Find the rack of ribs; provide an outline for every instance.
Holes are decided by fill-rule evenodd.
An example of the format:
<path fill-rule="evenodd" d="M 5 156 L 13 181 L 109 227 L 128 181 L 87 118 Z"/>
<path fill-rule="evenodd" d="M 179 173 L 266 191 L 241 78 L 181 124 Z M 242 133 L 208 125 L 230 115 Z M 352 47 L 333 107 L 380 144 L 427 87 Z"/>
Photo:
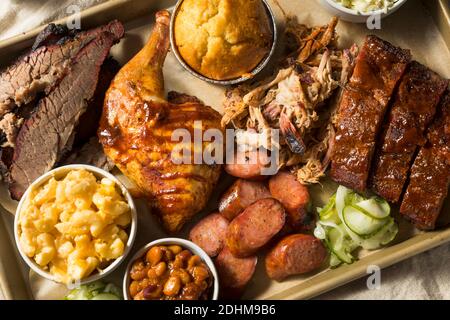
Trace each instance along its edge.
<path fill-rule="evenodd" d="M 418 229 L 425 230 L 430 230 L 435 228 L 435 224 L 447 195 L 450 182 L 450 92 L 447 92 L 439 108 L 434 122 L 430 127 L 427 134 L 428 140 L 425 146 L 421 148 L 417 156 L 411 169 L 410 180 L 400 208 L 400 212 L 402 216 L 413 223 Z"/>
<path fill-rule="evenodd" d="M 414 60 L 410 65 L 400 83 L 397 91 L 393 99 L 392 107 L 382 134 L 379 147 L 375 154 L 370 184 L 373 191 L 390 202 L 397 203 L 402 193 L 414 155 L 418 147 L 424 145 L 426 141 L 425 130 L 431 123 L 436 112 L 436 108 L 448 85 L 448 81 L 442 78 L 437 74 Z"/>
<path fill-rule="evenodd" d="M 355 68 L 351 78 L 344 91 L 338 111 L 336 125 L 336 135 L 331 167 L 330 175 L 333 180 L 352 189 L 363 192 L 366 187 L 377 137 L 391 96 L 393 92 L 404 73 L 411 59 L 410 52 L 397 47 L 374 36 L 367 36 L 361 51 L 357 58 Z"/>

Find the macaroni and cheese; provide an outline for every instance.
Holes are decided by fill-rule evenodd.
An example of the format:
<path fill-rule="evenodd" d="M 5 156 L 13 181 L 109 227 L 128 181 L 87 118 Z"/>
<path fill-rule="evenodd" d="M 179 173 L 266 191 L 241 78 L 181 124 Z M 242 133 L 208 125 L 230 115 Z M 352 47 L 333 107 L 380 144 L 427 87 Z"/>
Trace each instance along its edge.
<path fill-rule="evenodd" d="M 41 267 L 55 276 L 59 282 L 67 283 L 85 278 L 98 269 L 104 268 L 123 254 L 128 238 L 125 228 L 131 223 L 131 210 L 120 190 L 112 180 L 104 178 L 100 181 L 90 172 L 83 169 L 70 171 L 64 178 L 58 180 L 53 177 L 42 185 L 31 189 L 21 209 L 19 219 L 19 240 L 22 251 L 31 258 Z"/>

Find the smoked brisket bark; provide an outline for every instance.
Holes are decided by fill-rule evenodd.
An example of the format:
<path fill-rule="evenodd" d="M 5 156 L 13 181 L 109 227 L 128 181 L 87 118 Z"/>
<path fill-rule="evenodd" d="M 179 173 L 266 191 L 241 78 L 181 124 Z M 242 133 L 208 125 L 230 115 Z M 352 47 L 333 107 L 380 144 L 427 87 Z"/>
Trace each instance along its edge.
<path fill-rule="evenodd" d="M 337 129 L 330 173 L 333 180 L 352 189 L 362 192 L 366 189 L 369 172 L 378 134 L 391 96 L 397 84 L 404 73 L 411 58 L 410 52 L 394 46 L 387 42 L 382 40 L 375 36 L 367 36 L 365 43 L 357 59 L 353 74 L 344 91 L 338 112 L 336 124 Z"/>
<path fill-rule="evenodd" d="M 74 37 L 80 31 L 76 29 L 68 29 L 68 27 L 64 25 L 58 24 L 58 25 L 51 23 L 44 28 L 37 36 L 31 50 L 34 51 L 43 46 L 48 46 L 56 44 L 62 44 L 64 41 Z"/>
<path fill-rule="evenodd" d="M 44 91 L 47 93 L 53 88 L 70 69 L 72 61 L 86 45 L 96 38 L 102 33 L 106 31 L 115 35 L 119 40 L 123 35 L 123 27 L 121 23 L 116 20 L 106 25 L 86 31 L 78 33 L 73 39 L 69 39 L 65 42 L 61 44 L 50 44 L 49 46 L 43 45 L 43 42 L 38 41 L 35 50 L 21 57 L 12 65 L 0 73 L 0 116 L 2 116 L 17 106 L 20 106 L 33 100 L 38 92 Z"/>
<path fill-rule="evenodd" d="M 371 187 L 374 192 L 390 202 L 397 203 L 400 199 L 416 149 L 426 143 L 425 130 L 431 122 L 436 112 L 436 108 L 448 85 L 448 81 L 426 67 L 414 61 L 410 65 L 401 82 L 395 95 L 390 113 L 381 138 L 381 144 L 375 155 L 371 180 Z"/>
<path fill-rule="evenodd" d="M 427 133 L 428 140 L 427 144 L 421 148 L 417 156 L 411 169 L 410 180 L 400 208 L 400 212 L 402 216 L 413 223 L 418 229 L 425 230 L 431 230 L 435 228 L 435 224 L 447 195 L 450 182 L 450 93 L 447 92 L 438 110 L 435 122 L 431 126 Z"/>
<path fill-rule="evenodd" d="M 122 37 L 124 32 L 123 25 L 118 21 L 113 21 L 108 24 L 91 30 L 76 33 L 71 31 L 65 34 L 55 26 L 46 28 L 37 38 L 33 50 L 17 59 L 13 64 L 0 72 L 0 137 L 4 137 L 0 145 L 14 147 L 17 133 L 23 122 L 17 115 L 25 105 L 32 105 L 36 107 L 35 101 L 40 94 L 45 95 L 55 88 L 64 76 L 70 71 L 74 59 L 84 47 L 97 38 L 104 32 L 108 32 L 116 36 L 117 41 Z M 69 36 L 74 34 L 73 39 Z"/>
<path fill-rule="evenodd" d="M 92 41 L 81 50 L 75 59 L 71 70 L 51 92 L 39 102 L 36 112 L 23 124 L 17 138 L 10 174 L 10 188 L 11 196 L 15 199 L 19 199 L 31 182 L 52 168 L 61 158 L 66 151 L 71 149 L 75 128 L 78 124 L 80 116 L 84 113 L 88 105 L 88 101 L 92 99 L 97 86 L 100 68 L 107 56 L 112 45 L 118 40 L 116 36 L 109 32 L 103 32 L 99 37 Z"/>

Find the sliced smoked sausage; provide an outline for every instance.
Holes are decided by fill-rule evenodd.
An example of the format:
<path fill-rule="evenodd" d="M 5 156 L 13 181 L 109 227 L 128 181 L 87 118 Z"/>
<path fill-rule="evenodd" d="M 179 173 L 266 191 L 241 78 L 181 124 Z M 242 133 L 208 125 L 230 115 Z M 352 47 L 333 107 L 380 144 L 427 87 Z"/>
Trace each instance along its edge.
<path fill-rule="evenodd" d="M 230 221 L 236 217 L 239 214 L 247 207 L 256 201 L 262 199 L 272 197 L 268 189 L 264 183 L 260 182 L 237 179 L 233 184 L 222 196 L 219 203 L 219 211 L 224 217 Z"/>
<path fill-rule="evenodd" d="M 314 224 L 314 217 L 308 212 L 308 208 L 310 201 L 310 196 L 307 187 L 301 184 L 293 174 L 287 171 L 281 171 L 269 179 L 269 189 L 272 197 L 280 201 L 286 209 L 287 215 L 287 223 L 294 231 L 310 230 Z"/>
<path fill-rule="evenodd" d="M 243 291 L 245 287 L 252 277 L 255 271 L 257 262 L 257 256 L 252 256 L 244 258 L 238 258 L 234 256 L 227 247 L 225 247 L 220 253 L 215 260 L 215 264 L 218 273 L 222 298 L 237 298 Z"/>
<path fill-rule="evenodd" d="M 224 246 L 225 242 L 226 235 L 228 227 L 228 221 L 221 214 L 215 213 L 207 216 L 198 222 L 191 230 L 189 234 L 189 239 L 200 247 L 211 257 L 217 256 Z"/>
<path fill-rule="evenodd" d="M 285 237 L 272 248 L 265 258 L 265 264 L 267 275 L 272 279 L 280 281 L 291 275 L 295 275 L 310 272 L 322 266 L 328 255 L 328 253 L 321 241 L 313 236 L 304 234 L 294 234 Z"/>
<path fill-rule="evenodd" d="M 269 165 L 270 161 L 270 157 L 266 153 L 257 151 L 252 151 L 248 152 L 236 152 L 232 163 L 227 163 L 224 167 L 226 172 L 232 176 L 245 179 L 260 180 L 267 178 L 267 176 L 262 175 L 263 169 Z"/>
<path fill-rule="evenodd" d="M 248 207 L 232 221 L 229 225 L 226 238 L 226 244 L 229 248 L 232 254 L 238 257 L 246 257 L 255 254 L 257 250 L 264 246 L 267 243 L 282 229 L 285 223 L 285 212 L 283 207 L 278 200 L 271 198 L 259 200 Z"/>

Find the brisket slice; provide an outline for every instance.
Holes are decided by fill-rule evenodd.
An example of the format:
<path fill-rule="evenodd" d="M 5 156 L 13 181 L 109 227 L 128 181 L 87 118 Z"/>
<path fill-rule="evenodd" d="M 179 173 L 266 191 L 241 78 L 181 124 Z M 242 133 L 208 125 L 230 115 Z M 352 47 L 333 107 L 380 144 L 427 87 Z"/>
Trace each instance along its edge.
<path fill-rule="evenodd" d="M 78 148 L 87 143 L 91 137 L 96 136 L 99 125 L 100 118 L 102 113 L 105 95 L 114 77 L 120 69 L 120 66 L 117 61 L 108 57 L 102 65 L 98 82 L 94 97 L 89 103 L 87 110 L 81 117 L 77 127 L 75 136 L 74 147 Z"/>
<path fill-rule="evenodd" d="M 73 38 L 68 38 L 63 44 L 58 44 L 42 45 L 47 42 L 43 40 L 38 41 L 36 50 L 29 53 L 19 58 L 15 63 L 4 70 L 0 74 L 0 117 L 13 110 L 16 106 L 20 106 L 29 102 L 35 99 L 37 93 L 42 92 L 48 93 L 54 88 L 70 69 L 73 60 L 85 46 L 95 39 L 103 32 L 108 31 L 114 36 L 116 42 L 122 37 L 124 32 L 123 25 L 118 21 L 113 21 L 107 25 L 79 33 Z"/>
<path fill-rule="evenodd" d="M 371 180 L 371 186 L 373 191 L 390 202 L 397 203 L 402 193 L 413 157 L 418 147 L 426 143 L 425 130 L 432 121 L 439 103 L 448 85 L 448 81 L 426 67 L 413 61 L 402 79 L 395 95 L 390 113 L 381 138 L 381 144 L 375 155 Z"/>
<path fill-rule="evenodd" d="M 333 180 L 352 189 L 362 192 L 366 187 L 377 136 L 391 96 L 397 84 L 404 73 L 411 58 L 410 52 L 394 46 L 387 42 L 382 40 L 375 36 L 368 36 L 357 58 L 355 67 L 351 78 L 344 91 L 337 114 L 335 143 L 331 157 L 332 161 L 330 175 Z"/>
<path fill-rule="evenodd" d="M 428 131 L 428 141 L 426 145 L 421 148 L 417 156 L 411 169 L 410 180 L 400 208 L 400 212 L 402 216 L 413 223 L 418 229 L 425 230 L 430 230 L 435 228 L 435 224 L 447 195 L 450 182 L 450 94 L 448 91 L 439 108 L 434 122 L 430 127 Z"/>
<path fill-rule="evenodd" d="M 98 140 L 97 131 L 103 107 L 103 104 L 106 92 L 109 87 L 112 80 L 119 70 L 121 66 L 114 59 L 108 58 L 102 65 L 96 90 L 93 99 L 90 101 L 86 111 L 82 115 L 79 120 L 79 123 L 75 130 L 73 149 L 69 151 L 68 155 L 63 158 L 57 165 L 78 164 L 86 164 L 95 166 L 103 169 L 109 171 L 114 167 L 114 163 L 104 154 L 103 149 Z"/>
<path fill-rule="evenodd" d="M 109 32 L 102 32 L 100 36 L 85 46 L 75 58 L 71 70 L 61 81 L 58 86 L 39 102 L 38 109 L 23 125 L 18 135 L 10 173 L 10 188 L 11 196 L 15 199 L 20 199 L 27 187 L 39 176 L 53 168 L 60 159 L 65 150 L 71 149 L 71 143 L 74 136 L 74 131 L 81 115 L 85 112 L 88 101 L 92 99 L 97 86 L 100 68 L 107 56 L 111 47 L 116 40 L 116 36 Z"/>
<path fill-rule="evenodd" d="M 74 148 L 79 149 L 88 144 L 91 137 L 96 136 L 103 105 L 105 94 L 113 78 L 120 68 L 119 64 L 113 58 L 108 58 L 103 64 L 101 68 L 98 84 L 93 98 L 89 103 L 86 111 L 81 117 L 78 125 L 75 130 L 74 143 Z M 14 148 L 10 146 L 5 146 L 0 148 L 0 179 L 8 180 L 9 170 L 12 163 L 12 156 L 14 152 Z M 8 113 L 4 118 L 4 122 L 8 121 L 9 115 L 13 115 L 22 121 L 28 119 L 34 113 L 37 102 L 33 102 L 23 106 L 18 109 L 17 113 Z M 0 145 L 7 141 L 7 131 L 0 132 Z M 67 150 L 67 155 L 65 158 L 72 156 L 72 152 L 78 154 L 78 150 Z M 16 128 L 17 132 L 20 130 L 21 124 L 17 127 L 12 123 L 8 123 L 10 128 Z M 79 162 L 94 165 L 100 162 L 94 159 L 92 163 L 86 162 Z M 108 168 L 105 164 L 102 168 Z M 62 164 L 66 164 L 64 159 Z M 2 124 L 0 120 L 0 129 Z"/>

